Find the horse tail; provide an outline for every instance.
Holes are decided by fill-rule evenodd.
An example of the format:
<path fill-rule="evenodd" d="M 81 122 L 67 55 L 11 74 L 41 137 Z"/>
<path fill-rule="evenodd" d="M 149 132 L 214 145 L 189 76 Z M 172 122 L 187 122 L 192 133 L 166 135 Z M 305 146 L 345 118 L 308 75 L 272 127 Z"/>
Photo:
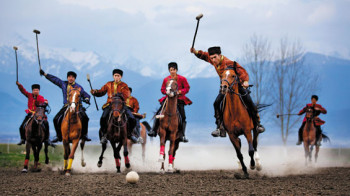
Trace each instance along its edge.
<path fill-rule="evenodd" d="M 260 112 L 264 110 L 268 107 L 272 105 L 273 104 L 257 104 L 257 107 L 256 105 L 258 112 Z"/>
<path fill-rule="evenodd" d="M 326 142 L 330 142 L 330 138 L 326 135 L 322 133 L 322 139 Z"/>
<path fill-rule="evenodd" d="M 143 121 L 142 123 L 146 128 L 146 129 L 148 133 L 151 129 L 151 127 L 147 121 Z"/>

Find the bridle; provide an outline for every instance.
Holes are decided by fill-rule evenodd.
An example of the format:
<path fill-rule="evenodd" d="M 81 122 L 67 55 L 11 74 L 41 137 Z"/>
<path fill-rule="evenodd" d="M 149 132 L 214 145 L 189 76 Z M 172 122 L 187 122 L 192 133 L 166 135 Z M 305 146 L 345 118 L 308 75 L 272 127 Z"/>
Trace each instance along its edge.
<path fill-rule="evenodd" d="M 247 90 L 245 94 L 243 94 L 243 95 L 238 92 L 235 92 L 235 89 L 233 89 L 233 86 L 237 84 L 240 84 L 239 78 L 235 73 L 234 78 L 234 79 L 232 83 L 231 83 L 225 78 L 220 80 L 221 84 L 224 82 L 226 82 L 228 85 L 229 86 L 223 85 L 222 84 L 220 90 L 222 94 L 226 94 L 228 92 L 232 94 L 234 94 L 240 96 L 240 97 L 245 96 L 248 94 Z M 234 68 L 232 67 L 228 67 L 224 70 L 226 71 L 230 70 L 234 70 Z"/>
<path fill-rule="evenodd" d="M 112 124 L 113 126 L 118 128 L 118 129 L 125 126 L 127 122 L 127 118 L 123 124 L 119 125 L 124 115 L 125 110 L 124 107 L 124 103 L 121 97 L 117 96 L 113 96 L 112 99 L 113 100 L 111 104 L 112 104 L 111 109 L 110 116 L 109 114 L 109 119 L 108 121 L 112 120 Z M 115 118 L 111 118 L 115 115 L 113 115 L 114 112 L 118 112 L 119 114 L 117 121 L 115 123 Z M 120 104 L 122 104 L 122 108 L 120 109 L 119 110 L 116 106 Z M 114 106 L 116 107 L 113 107 Z"/>
<path fill-rule="evenodd" d="M 168 85 L 166 87 L 166 93 L 168 97 L 171 96 L 169 97 L 173 97 L 177 95 L 178 88 L 177 81 L 174 79 L 170 79 L 167 81 L 169 81 Z M 175 81 L 176 87 L 176 89 L 174 89 L 173 90 L 172 85 Z"/>

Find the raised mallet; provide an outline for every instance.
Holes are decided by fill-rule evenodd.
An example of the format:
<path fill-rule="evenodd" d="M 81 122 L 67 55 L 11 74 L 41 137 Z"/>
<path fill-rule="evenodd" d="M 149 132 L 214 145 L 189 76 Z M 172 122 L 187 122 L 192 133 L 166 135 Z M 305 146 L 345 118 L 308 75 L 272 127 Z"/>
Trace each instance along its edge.
<path fill-rule="evenodd" d="M 18 62 L 17 53 L 18 47 L 14 46 L 13 47 L 14 51 L 15 49 L 16 64 L 16 80 L 18 83 Z"/>
<path fill-rule="evenodd" d="M 87 76 L 87 81 L 89 82 L 91 89 L 92 90 L 93 90 L 90 79 L 90 75 L 88 73 Z M 95 96 L 93 94 L 95 104 L 96 106 L 97 111 L 99 111 L 98 107 Z"/>
<path fill-rule="evenodd" d="M 196 17 L 197 23 L 197 24 L 194 36 L 192 46 L 193 49 L 195 41 L 198 29 L 200 19 L 204 16 L 203 15 L 202 13 L 200 14 Z"/>
<path fill-rule="evenodd" d="M 36 34 L 36 38 L 37 50 L 38 57 L 39 67 L 40 68 L 39 71 L 41 70 L 41 66 L 39 53 L 38 38 L 38 34 L 40 34 L 40 31 L 35 29 L 32 31 Z"/>
<path fill-rule="evenodd" d="M 291 115 L 299 115 L 297 114 L 277 114 L 276 117 L 279 118 L 280 116 Z"/>

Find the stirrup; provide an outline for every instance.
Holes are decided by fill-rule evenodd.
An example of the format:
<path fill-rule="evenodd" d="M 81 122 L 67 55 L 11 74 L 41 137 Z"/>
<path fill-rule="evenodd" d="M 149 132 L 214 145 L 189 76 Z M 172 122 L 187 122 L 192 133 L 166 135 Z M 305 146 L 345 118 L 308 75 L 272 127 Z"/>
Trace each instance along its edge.
<path fill-rule="evenodd" d="M 25 144 L 25 140 L 24 139 L 20 139 L 22 140 L 18 143 L 16 144 L 19 145 Z"/>
<path fill-rule="evenodd" d="M 60 138 L 56 137 L 50 142 L 54 143 L 61 142 L 63 140 Z"/>
<path fill-rule="evenodd" d="M 210 134 L 214 137 L 219 137 L 221 132 L 219 128 L 218 128 Z"/>
<path fill-rule="evenodd" d="M 258 132 L 259 133 L 263 133 L 265 130 L 264 126 L 260 124 L 258 125 L 257 125 L 256 129 Z"/>
<path fill-rule="evenodd" d="M 301 145 L 302 143 L 302 141 L 299 141 L 295 144 L 297 145 Z"/>
<path fill-rule="evenodd" d="M 103 144 L 107 144 L 107 140 L 106 136 L 102 136 L 100 140 L 100 143 Z"/>

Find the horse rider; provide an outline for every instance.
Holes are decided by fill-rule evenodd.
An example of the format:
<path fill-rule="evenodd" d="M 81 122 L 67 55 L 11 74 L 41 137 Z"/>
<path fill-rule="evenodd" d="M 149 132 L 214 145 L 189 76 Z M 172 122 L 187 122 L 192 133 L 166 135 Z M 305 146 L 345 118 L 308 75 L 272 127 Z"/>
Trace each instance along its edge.
<path fill-rule="evenodd" d="M 137 116 L 140 106 L 139 108 L 139 103 L 137 99 L 135 97 L 131 96 L 132 90 L 132 89 L 133 88 L 129 87 L 129 92 L 126 94 L 128 95 L 126 100 L 125 103 L 127 107 L 131 110 L 134 115 L 136 121 L 136 125 L 134 130 L 135 130 L 131 136 L 131 137 L 133 141 L 137 141 L 139 143 L 143 143 L 143 139 L 141 138 L 140 129 L 140 120 L 142 117 L 141 118 L 138 114 Z"/>
<path fill-rule="evenodd" d="M 27 92 L 25 88 L 17 81 L 16 83 L 21 93 L 28 98 L 28 105 L 27 103 L 28 109 L 24 110 L 27 114 L 21 125 L 19 129 L 20 130 L 20 134 L 21 140 L 18 144 L 19 145 L 25 144 L 25 127 L 30 118 L 34 115 L 36 109 L 36 105 L 38 105 L 44 103 L 48 104 L 48 102 L 44 97 L 39 94 L 40 92 L 40 85 L 38 84 L 33 84 L 32 87 L 32 93 Z M 44 123 L 45 131 L 45 138 L 44 142 L 46 142 L 50 145 L 51 145 L 51 141 L 49 139 L 49 125 L 47 119 L 48 118 L 44 118 L 43 125 Z"/>
<path fill-rule="evenodd" d="M 188 140 L 185 136 L 186 126 L 187 122 L 186 121 L 186 116 L 184 106 L 187 105 L 191 105 L 192 101 L 188 98 L 185 95 L 189 92 L 190 88 L 186 78 L 185 77 L 178 74 L 177 75 L 178 70 L 178 66 L 176 62 L 170 62 L 168 65 L 168 70 L 170 74 L 170 75 L 165 78 L 164 77 L 163 83 L 161 89 L 162 94 L 166 95 L 166 84 L 169 79 L 174 79 L 177 81 L 178 85 L 178 90 L 177 94 L 179 95 L 178 98 L 178 105 L 177 107 L 181 117 L 182 121 L 182 127 L 180 124 L 180 129 L 182 133 L 182 137 L 180 137 L 180 141 L 185 143 L 189 141 Z M 155 119 L 154 124 L 151 130 L 148 134 L 148 135 L 152 137 L 156 137 L 157 136 L 157 132 L 159 125 L 159 119 Z M 159 101 L 161 104 L 160 108 L 158 109 L 157 114 L 161 113 L 161 109 L 167 96 L 163 96 Z"/>
<path fill-rule="evenodd" d="M 107 101 L 103 106 L 103 112 L 100 121 L 100 131 L 101 135 L 100 142 L 102 144 L 107 143 L 107 137 L 106 139 L 108 121 L 112 107 L 111 108 L 112 97 L 116 95 L 120 95 L 124 102 L 129 96 L 129 89 L 127 84 L 121 81 L 121 80 L 123 76 L 123 71 L 119 69 L 114 69 L 112 73 L 113 77 L 114 80 L 112 81 L 107 82 L 102 88 L 98 90 L 94 89 L 91 90 L 91 94 L 98 97 L 102 97 L 103 96 L 107 93 L 108 97 L 107 96 Z M 136 120 L 130 110 L 126 105 L 124 105 L 124 109 L 128 119 L 128 125 L 131 127 L 128 127 L 128 139 L 131 139 L 136 144 L 137 140 L 136 141 L 131 138 L 131 133 L 134 129 L 136 125 Z"/>
<path fill-rule="evenodd" d="M 77 83 L 75 82 L 77 75 L 76 73 L 72 71 L 68 71 L 67 74 L 67 81 L 64 81 L 57 77 L 53 75 L 46 73 L 41 69 L 40 74 L 45 76 L 46 78 L 47 79 L 57 86 L 62 89 L 63 99 L 63 106 L 60 110 L 56 115 L 53 120 L 56 132 L 56 136 L 52 142 L 54 143 L 62 141 L 61 124 L 64 117 L 65 112 L 69 106 L 68 104 L 69 96 L 70 89 L 75 88 L 81 88 L 80 92 L 82 100 L 81 99 L 80 102 L 81 107 L 79 107 L 79 115 L 82 125 L 82 134 L 81 139 L 85 140 L 86 141 L 91 141 L 91 139 L 87 137 L 88 131 L 88 125 L 89 119 L 85 111 L 87 110 L 82 106 L 82 105 L 81 101 L 83 101 L 88 104 L 90 104 L 90 95 L 84 91 L 83 87 Z"/>
<path fill-rule="evenodd" d="M 304 114 L 307 110 L 307 108 L 312 108 L 314 112 L 313 117 L 314 115 L 314 123 L 316 130 L 316 137 L 317 145 L 321 146 L 321 141 L 319 140 L 322 133 L 321 125 L 325 124 L 325 121 L 321 120 L 318 116 L 322 113 L 322 114 L 326 114 L 327 112 L 328 111 L 319 104 L 317 104 L 318 98 L 318 96 L 316 95 L 312 95 L 311 99 L 311 103 L 307 104 L 303 109 L 299 111 L 298 115 L 300 115 Z M 302 124 L 298 132 L 298 140 L 297 145 L 299 145 L 302 143 L 303 139 L 303 129 L 306 123 L 306 117 L 304 117 Z"/>
<path fill-rule="evenodd" d="M 209 47 L 207 52 L 193 48 L 190 49 L 190 52 L 195 54 L 198 58 L 208 62 L 213 65 L 220 78 L 220 80 L 224 70 L 228 67 L 233 67 L 236 73 L 239 78 L 241 84 L 239 87 L 239 92 L 242 96 L 243 101 L 247 107 L 249 113 L 253 121 L 254 127 L 259 133 L 265 132 L 265 128 L 260 123 L 260 118 L 257 107 L 252 100 L 250 96 L 250 92 L 247 88 L 249 87 L 249 76 L 246 70 L 239 64 L 235 61 L 230 60 L 225 56 L 221 54 L 221 49 L 219 46 Z M 219 93 L 214 103 L 215 114 L 217 129 L 210 134 L 215 137 L 221 136 L 222 137 L 226 137 L 226 133 L 222 125 L 222 112 L 220 108 L 224 95 L 219 92 Z"/>

